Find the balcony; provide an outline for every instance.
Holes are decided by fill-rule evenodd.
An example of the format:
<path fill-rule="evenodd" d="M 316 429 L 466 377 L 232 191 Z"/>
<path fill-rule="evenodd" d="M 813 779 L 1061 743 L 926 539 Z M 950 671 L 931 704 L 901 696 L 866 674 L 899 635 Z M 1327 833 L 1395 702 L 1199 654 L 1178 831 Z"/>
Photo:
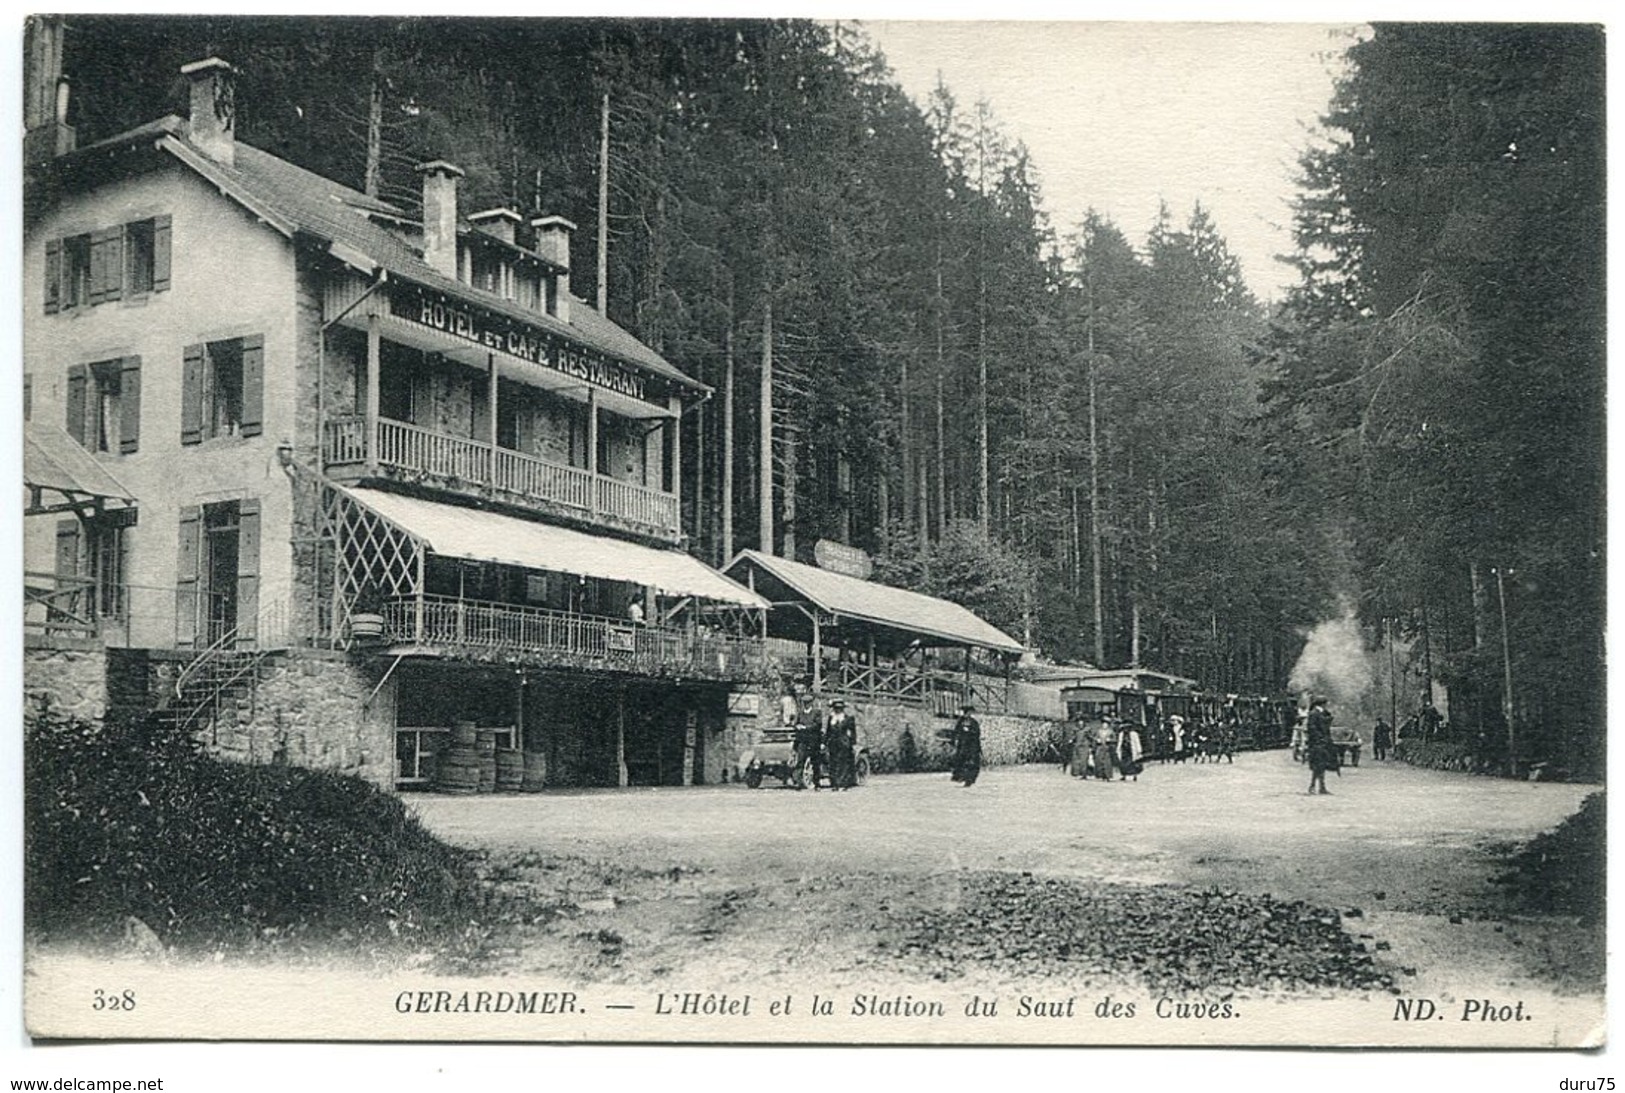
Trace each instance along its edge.
<path fill-rule="evenodd" d="M 342 482 L 375 476 L 422 483 L 543 511 L 550 515 L 593 525 L 606 526 L 675 543 L 681 538 L 680 505 L 676 495 L 470 439 L 444 434 L 389 419 L 379 419 L 370 444 L 364 419 L 331 420 L 324 425 L 323 458 L 329 473 Z"/>
<path fill-rule="evenodd" d="M 518 605 L 426 595 L 421 598 L 401 596 L 387 603 L 384 615 L 384 640 L 394 646 L 415 646 L 418 650 L 463 658 L 638 675 L 726 681 L 760 678 L 767 666 L 762 640 L 700 627 L 630 624 L 625 620 Z"/>

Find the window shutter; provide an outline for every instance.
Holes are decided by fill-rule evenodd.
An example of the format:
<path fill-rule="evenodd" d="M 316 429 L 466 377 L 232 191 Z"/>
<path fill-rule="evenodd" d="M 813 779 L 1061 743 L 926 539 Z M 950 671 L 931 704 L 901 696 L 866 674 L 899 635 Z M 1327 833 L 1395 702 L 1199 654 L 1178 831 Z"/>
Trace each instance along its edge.
<path fill-rule="evenodd" d="M 82 446 L 85 442 L 86 406 L 88 379 L 88 368 L 84 365 L 72 365 L 68 371 L 66 407 L 66 430 Z"/>
<path fill-rule="evenodd" d="M 22 408 L 24 421 L 31 421 L 32 405 L 32 391 L 31 374 L 24 374 L 22 385 Z"/>
<path fill-rule="evenodd" d="M 128 619 L 129 615 L 129 593 L 127 587 L 132 572 L 131 561 L 133 537 L 130 523 L 117 524 L 117 534 L 118 568 L 117 579 L 119 586 L 114 612 L 116 617 Z"/>
<path fill-rule="evenodd" d="M 121 420 L 119 424 L 120 443 L 118 448 L 123 455 L 137 452 L 139 445 L 140 402 L 140 357 L 127 357 L 122 360 L 119 397 Z"/>
<path fill-rule="evenodd" d="M 77 519 L 59 520 L 56 529 L 56 546 L 55 573 L 60 578 L 74 578 L 79 576 L 81 555 L 80 546 L 81 527 Z M 47 602 L 47 622 L 84 620 L 91 602 L 76 583 L 58 582 L 57 593 Z"/>
<path fill-rule="evenodd" d="M 77 519 L 58 520 L 56 532 L 56 554 L 55 571 L 58 576 L 79 576 L 79 542 L 81 531 L 80 524 Z"/>
<path fill-rule="evenodd" d="M 242 382 L 243 386 L 241 435 L 247 437 L 260 435 L 263 431 L 264 403 L 264 339 L 262 335 L 252 335 L 242 339 Z"/>
<path fill-rule="evenodd" d="M 165 291 L 169 289 L 171 276 L 171 216 L 163 215 L 154 218 L 153 269 L 152 292 Z"/>
<path fill-rule="evenodd" d="M 185 347 L 183 355 L 181 433 L 181 443 L 186 444 L 196 444 L 202 440 L 203 426 L 203 384 L 205 360 L 205 348 L 201 343 Z"/>
<path fill-rule="evenodd" d="M 109 302 L 121 299 L 124 273 L 124 230 L 123 225 L 98 232 L 94 238 L 93 253 L 99 255 L 99 263 L 93 259 L 93 270 L 99 270 L 100 276 L 93 279 L 92 302 Z"/>
<path fill-rule="evenodd" d="M 259 583 L 261 545 L 261 526 L 260 503 L 258 499 L 243 499 L 239 504 L 237 599 L 237 634 L 239 643 L 258 641 Z"/>
<path fill-rule="evenodd" d="M 194 645 L 196 638 L 199 618 L 202 612 L 198 594 L 198 575 L 200 547 L 201 508 L 197 506 L 185 506 L 180 509 L 176 585 L 177 592 L 176 615 L 176 644 L 183 647 Z"/>
<path fill-rule="evenodd" d="M 108 252 L 106 245 L 107 235 L 104 229 L 90 233 L 89 239 L 89 281 L 87 302 L 92 305 L 100 304 L 104 298 Z"/>
<path fill-rule="evenodd" d="M 44 293 L 44 307 L 47 314 L 56 313 L 60 307 L 61 278 L 62 268 L 62 245 L 59 239 L 47 240 L 45 252 Z"/>

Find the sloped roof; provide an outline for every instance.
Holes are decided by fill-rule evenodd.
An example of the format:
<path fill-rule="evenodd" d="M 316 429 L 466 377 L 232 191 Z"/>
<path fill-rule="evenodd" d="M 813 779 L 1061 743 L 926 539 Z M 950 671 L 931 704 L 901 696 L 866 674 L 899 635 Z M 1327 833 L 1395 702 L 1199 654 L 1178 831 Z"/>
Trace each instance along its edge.
<path fill-rule="evenodd" d="M 135 499 L 128 489 L 89 452 L 60 427 L 29 421 L 24 423 L 24 449 L 23 480 L 26 488 L 48 491 L 61 497 L 60 503 L 47 504 L 43 497 L 40 511 L 64 511 L 82 503 L 111 502 L 126 506 L 135 504 Z"/>
<path fill-rule="evenodd" d="M 372 214 L 409 222 L 415 221 L 405 210 L 324 177 L 237 139 L 232 166 L 213 160 L 188 140 L 186 121 L 173 114 L 79 149 L 65 159 L 85 158 L 88 153 L 152 141 L 282 231 L 312 235 L 365 258 L 392 275 L 408 279 L 524 323 L 557 332 L 632 365 L 701 393 L 711 388 L 689 376 L 637 338 L 577 297 L 572 296 L 570 322 L 526 308 L 495 294 L 445 276 L 425 262 L 419 249 L 369 218 Z M 515 249 L 547 266 L 547 259 Z"/>
<path fill-rule="evenodd" d="M 676 594 L 761 609 L 769 606 L 760 596 L 687 554 L 673 549 L 661 549 L 505 515 L 366 488 L 336 487 L 362 505 L 423 542 L 436 554 L 633 583 Z"/>
<path fill-rule="evenodd" d="M 1021 653 L 1023 645 L 959 604 L 909 590 L 868 581 L 751 550 L 741 552 L 724 571 L 738 580 L 748 567 L 755 566 L 778 579 L 810 603 L 830 613 L 961 644 L 1008 653 Z"/>

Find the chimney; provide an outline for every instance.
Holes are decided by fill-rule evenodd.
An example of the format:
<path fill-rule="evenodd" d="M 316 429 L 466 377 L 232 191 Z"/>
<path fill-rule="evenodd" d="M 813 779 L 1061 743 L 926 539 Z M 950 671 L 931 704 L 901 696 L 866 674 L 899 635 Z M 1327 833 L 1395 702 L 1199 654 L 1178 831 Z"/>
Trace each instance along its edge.
<path fill-rule="evenodd" d="M 477 228 L 505 243 L 514 244 L 516 239 L 516 230 L 522 219 L 518 212 L 509 208 L 496 208 L 469 215 L 468 220 Z"/>
<path fill-rule="evenodd" d="M 32 167 L 73 150 L 75 146 L 75 131 L 67 122 L 70 83 L 62 70 L 64 21 L 62 16 L 30 16 L 25 21 L 24 86 L 24 166 Z"/>
<path fill-rule="evenodd" d="M 571 233 L 576 230 L 576 224 L 561 216 L 550 215 L 533 218 L 530 223 L 536 233 L 536 251 L 543 258 L 564 268 L 563 272 L 549 279 L 548 312 L 564 322 L 570 322 L 570 245 Z"/>
<path fill-rule="evenodd" d="M 454 165 L 444 161 L 434 161 L 418 165 L 417 169 L 423 176 L 422 207 L 424 260 L 439 273 L 454 280 L 458 277 L 458 257 L 457 234 L 458 215 L 457 198 L 458 181 L 465 173 Z"/>
<path fill-rule="evenodd" d="M 182 66 L 180 71 L 190 82 L 189 139 L 209 158 L 227 166 L 234 166 L 234 68 L 217 56 Z"/>

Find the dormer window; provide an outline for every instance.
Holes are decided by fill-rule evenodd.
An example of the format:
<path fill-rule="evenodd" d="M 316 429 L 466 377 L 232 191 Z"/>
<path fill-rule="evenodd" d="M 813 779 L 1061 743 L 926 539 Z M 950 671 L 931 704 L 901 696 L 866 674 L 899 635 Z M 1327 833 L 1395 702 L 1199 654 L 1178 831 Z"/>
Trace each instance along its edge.
<path fill-rule="evenodd" d="M 489 254 L 478 248 L 474 248 L 471 257 L 471 282 L 474 287 L 487 291 L 500 294 L 501 278 L 501 265 Z"/>

